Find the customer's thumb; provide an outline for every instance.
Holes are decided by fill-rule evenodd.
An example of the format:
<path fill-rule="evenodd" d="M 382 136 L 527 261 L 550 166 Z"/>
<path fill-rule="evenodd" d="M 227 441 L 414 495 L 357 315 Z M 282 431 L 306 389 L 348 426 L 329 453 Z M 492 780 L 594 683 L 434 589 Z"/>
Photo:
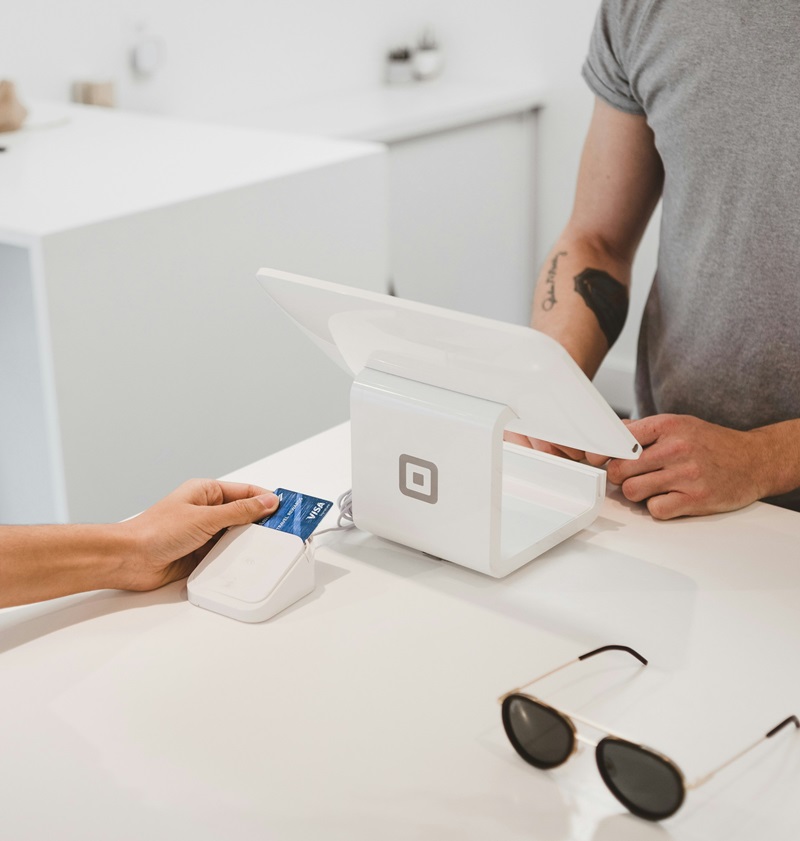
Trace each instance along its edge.
<path fill-rule="evenodd" d="M 275 494 L 270 492 L 253 497 L 240 499 L 215 507 L 215 514 L 219 517 L 220 528 L 251 523 L 271 515 L 277 508 L 279 504 L 279 499 Z"/>

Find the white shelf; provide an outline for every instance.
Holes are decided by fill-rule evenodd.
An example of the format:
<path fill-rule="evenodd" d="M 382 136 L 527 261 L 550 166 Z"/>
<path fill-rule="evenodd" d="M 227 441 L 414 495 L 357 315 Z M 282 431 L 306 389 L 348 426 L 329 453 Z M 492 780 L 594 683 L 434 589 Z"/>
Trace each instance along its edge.
<path fill-rule="evenodd" d="M 437 80 L 379 87 L 343 93 L 284 106 L 272 107 L 256 113 L 248 122 L 255 126 L 344 138 L 390 143 L 539 108 L 544 104 L 544 89 L 534 84 L 514 82 L 502 83 L 471 83 Z"/>
<path fill-rule="evenodd" d="M 24 130 L 0 135 L 0 145 L 7 150 L 0 155 L 0 236 L 6 241 L 28 239 L 224 192 L 361 157 L 377 150 L 363 143 L 293 135 L 281 132 L 203 124 L 80 105 L 53 105 L 45 103 L 34 105 Z"/>

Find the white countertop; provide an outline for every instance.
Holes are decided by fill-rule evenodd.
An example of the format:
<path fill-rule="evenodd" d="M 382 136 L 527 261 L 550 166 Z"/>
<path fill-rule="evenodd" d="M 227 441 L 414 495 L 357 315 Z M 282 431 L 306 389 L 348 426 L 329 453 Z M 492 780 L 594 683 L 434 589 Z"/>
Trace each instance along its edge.
<path fill-rule="evenodd" d="M 348 92 L 283 106 L 254 110 L 245 120 L 246 128 L 206 124 L 88 106 L 34 103 L 23 130 L 0 134 L 0 209 L 0 240 L 25 242 L 41 236 L 229 190 L 379 152 L 378 147 L 364 141 L 391 142 L 538 108 L 544 103 L 542 87 L 524 83 L 464 83 L 436 80 Z"/>
<path fill-rule="evenodd" d="M 645 670 L 623 655 L 607 654 L 574 666 L 536 687 L 539 695 L 666 753 L 693 779 L 800 709 L 797 651 L 800 646 L 800 515 L 759 503 L 731 514 L 659 523 L 612 491 L 594 525 L 503 580 L 494 580 L 356 531 L 319 537 L 316 591 L 267 623 L 248 626 L 189 605 L 182 582 L 148 594 L 101 592 L 0 612 L 0 727 L 3 836 L 16 840 L 105 841 L 320 839 L 595 841 L 753 841 L 795 841 L 800 835 L 800 731 L 787 729 L 689 796 L 677 816 L 657 826 L 629 816 L 603 787 L 591 753 L 583 747 L 563 768 L 543 773 L 524 764 L 505 740 L 496 697 L 515 686 L 604 643 L 632 645 L 651 661 Z M 234 473 L 230 478 L 299 490 L 332 499 L 349 485 L 349 428 L 345 424 Z"/>
<path fill-rule="evenodd" d="M 210 125 L 81 105 L 54 105 L 34 104 L 25 126 L 21 131 L 0 134 L 0 204 L 0 241 L 21 241 L 230 190 L 372 154 L 381 154 L 380 146 L 261 130 Z"/>
<path fill-rule="evenodd" d="M 335 94 L 281 106 L 255 110 L 246 122 L 256 126 L 336 137 L 385 142 L 393 142 L 539 108 L 544 103 L 544 88 L 533 83 L 515 81 L 505 82 L 459 82 L 441 79 L 382 86 Z"/>

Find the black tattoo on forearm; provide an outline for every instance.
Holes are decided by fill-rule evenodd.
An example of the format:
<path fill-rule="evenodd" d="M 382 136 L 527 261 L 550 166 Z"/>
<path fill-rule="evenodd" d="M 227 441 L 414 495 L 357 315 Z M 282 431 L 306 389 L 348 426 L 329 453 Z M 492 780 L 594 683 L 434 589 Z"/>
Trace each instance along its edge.
<path fill-rule="evenodd" d="M 556 271 L 559 257 L 567 256 L 567 252 L 559 252 L 553 257 L 552 262 L 545 279 L 545 296 L 541 306 L 544 311 L 550 311 L 556 303 L 555 290 L 554 292 Z"/>
<path fill-rule="evenodd" d="M 628 312 L 629 300 L 627 288 L 606 272 L 598 269 L 587 268 L 574 278 L 576 292 L 581 296 L 597 318 L 599 325 L 611 347 L 620 335 Z"/>

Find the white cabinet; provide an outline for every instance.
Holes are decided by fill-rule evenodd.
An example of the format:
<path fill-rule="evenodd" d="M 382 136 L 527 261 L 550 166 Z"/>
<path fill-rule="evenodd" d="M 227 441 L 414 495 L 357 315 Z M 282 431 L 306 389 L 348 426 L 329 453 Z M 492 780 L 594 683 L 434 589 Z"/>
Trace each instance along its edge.
<path fill-rule="evenodd" d="M 331 367 L 275 307 L 254 279 L 259 267 L 272 266 L 382 291 L 387 278 L 386 157 L 383 146 L 192 124 L 75 106 L 62 108 L 50 127 L 4 135 L 0 160 L 0 522 L 113 520 L 135 513 L 193 474 L 217 476 L 348 418 L 348 377 Z"/>
<path fill-rule="evenodd" d="M 535 273 L 533 202 L 534 113 L 530 111 L 390 143 L 390 258 L 393 287 L 399 296 L 521 324 L 529 323 Z"/>
<path fill-rule="evenodd" d="M 391 281 L 396 295 L 527 325 L 536 275 L 535 219 L 535 143 L 536 111 L 542 102 L 541 91 L 528 86 L 463 84 L 440 81 L 375 89 L 272 110 L 254 119 L 255 124 L 332 136 L 373 140 L 386 143 L 389 150 L 389 208 Z"/>

